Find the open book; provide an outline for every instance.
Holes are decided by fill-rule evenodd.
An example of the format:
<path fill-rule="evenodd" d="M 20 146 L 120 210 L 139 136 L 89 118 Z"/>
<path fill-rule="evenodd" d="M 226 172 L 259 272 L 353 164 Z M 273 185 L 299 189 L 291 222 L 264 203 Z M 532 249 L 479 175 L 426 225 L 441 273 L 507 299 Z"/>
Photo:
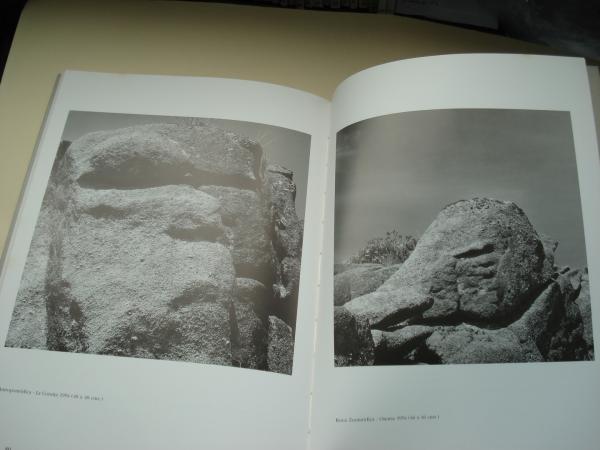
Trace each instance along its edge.
<path fill-rule="evenodd" d="M 331 102 L 297 90 L 255 82 L 225 79 L 67 72 L 58 80 L 5 252 L 0 287 L 0 446 L 16 450 L 33 448 L 464 449 L 592 449 L 600 445 L 600 367 L 594 355 L 600 316 L 600 166 L 586 68 L 580 59 L 518 55 L 452 55 L 395 62 L 362 71 L 340 84 Z"/>

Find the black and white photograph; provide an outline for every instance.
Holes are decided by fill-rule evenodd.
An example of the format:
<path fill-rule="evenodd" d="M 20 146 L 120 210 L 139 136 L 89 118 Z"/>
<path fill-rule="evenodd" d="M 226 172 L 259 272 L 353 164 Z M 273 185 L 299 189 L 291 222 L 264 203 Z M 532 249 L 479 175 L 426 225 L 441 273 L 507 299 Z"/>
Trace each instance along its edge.
<path fill-rule="evenodd" d="M 587 361 L 594 359 L 590 294 L 580 194 L 570 113 L 563 111 L 496 109 L 450 109 L 415 111 L 376 117 L 349 125 L 337 133 L 335 184 L 334 267 L 334 355 L 336 367 L 438 364 L 461 364 Z"/>
<path fill-rule="evenodd" d="M 245 368 L 289 374 L 292 370 L 311 135 L 284 128 L 256 123 L 222 119 L 124 114 L 105 112 L 70 111 L 51 172 L 26 261 L 6 341 L 6 347 L 191 362 Z"/>

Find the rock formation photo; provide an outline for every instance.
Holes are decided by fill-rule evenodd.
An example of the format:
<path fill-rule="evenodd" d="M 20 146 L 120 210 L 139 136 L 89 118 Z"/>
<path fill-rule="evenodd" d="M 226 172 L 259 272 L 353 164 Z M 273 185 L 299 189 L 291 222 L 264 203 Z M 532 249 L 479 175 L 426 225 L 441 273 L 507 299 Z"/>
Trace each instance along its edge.
<path fill-rule="evenodd" d="M 554 253 L 559 243 L 537 233 L 524 212 L 515 203 L 486 198 L 457 201 L 445 207 L 423 234 L 404 261 L 398 264 L 353 263 L 336 266 L 335 283 L 334 338 L 336 366 L 415 364 L 503 363 L 592 360 L 594 355 L 588 273 L 586 268 L 561 267 L 555 262 Z"/>
<path fill-rule="evenodd" d="M 336 144 L 334 234 L 334 357 L 336 366 L 509 363 L 594 360 L 590 288 L 588 265 L 583 208 L 570 113 L 563 111 L 515 109 L 423 109 L 373 117 L 348 125 L 337 133 Z"/>
<path fill-rule="evenodd" d="M 57 155 L 37 223 L 15 305 L 5 346 L 225 365 L 291 374 L 292 369 L 303 230 L 295 208 L 296 187 L 291 170 L 269 162 L 260 144 L 225 129 L 197 121 L 177 123 L 151 123 L 88 133 L 71 142 L 63 142 Z"/>

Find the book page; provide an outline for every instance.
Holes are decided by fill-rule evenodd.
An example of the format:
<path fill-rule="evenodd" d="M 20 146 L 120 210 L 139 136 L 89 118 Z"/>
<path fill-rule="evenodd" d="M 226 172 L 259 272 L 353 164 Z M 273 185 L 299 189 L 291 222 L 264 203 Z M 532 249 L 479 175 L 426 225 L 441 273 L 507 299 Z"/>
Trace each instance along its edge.
<path fill-rule="evenodd" d="M 600 147 L 600 69 L 596 66 L 588 66 L 587 69 L 588 73 L 588 77 L 590 85 L 590 91 L 595 119 L 596 127 L 596 133 L 598 137 L 599 145 Z"/>
<path fill-rule="evenodd" d="M 382 449 L 529 449 L 594 448 L 600 440 L 597 422 L 600 415 L 600 368 L 593 346 L 599 342 L 600 251 L 598 195 L 600 191 L 600 168 L 585 64 L 578 59 L 515 55 L 457 55 L 416 59 L 387 64 L 358 73 L 340 85 L 333 100 L 332 136 L 336 136 L 336 152 L 330 152 L 321 300 L 319 308 L 314 394 L 311 422 L 311 449 Z"/>
<path fill-rule="evenodd" d="M 0 287 L 0 398 L 0 446 L 13 449 L 120 448 L 305 448 L 313 346 L 329 113 L 329 102 L 312 95 L 279 86 L 239 80 L 68 72 L 61 77 L 41 135 L 6 252 Z"/>

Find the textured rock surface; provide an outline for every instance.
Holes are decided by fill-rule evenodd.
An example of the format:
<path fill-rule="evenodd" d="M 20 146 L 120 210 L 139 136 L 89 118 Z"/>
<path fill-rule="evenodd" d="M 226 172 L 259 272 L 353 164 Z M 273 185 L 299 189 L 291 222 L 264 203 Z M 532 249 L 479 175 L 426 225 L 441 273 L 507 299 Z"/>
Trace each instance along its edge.
<path fill-rule="evenodd" d="M 266 170 L 266 186 L 265 190 L 269 198 L 270 205 L 270 213 L 273 235 L 272 243 L 274 251 L 275 269 L 273 283 L 273 289 L 275 296 L 279 301 L 277 305 L 279 315 L 286 319 L 288 323 L 295 324 L 298 296 L 303 230 L 303 223 L 298 219 L 295 208 L 296 189 L 292 177 L 292 172 L 285 168 L 277 165 L 269 165 Z"/>
<path fill-rule="evenodd" d="M 253 308 L 252 305 L 233 301 L 230 305 L 230 317 L 232 353 L 233 365 L 236 366 L 263 370 L 267 369 L 267 353 L 265 350 L 267 347 L 267 325 L 258 317 Z M 290 347 L 286 350 L 293 356 L 293 347 Z"/>
<path fill-rule="evenodd" d="M 36 257 L 27 258 L 24 270 L 18 300 L 15 305 L 11 322 L 6 339 L 6 345 L 11 347 L 34 348 L 42 348 L 46 346 L 47 328 L 46 299 L 46 287 L 45 278 L 49 254 L 50 234 L 52 211 L 46 206 L 41 210 L 31 244 L 30 253 Z"/>
<path fill-rule="evenodd" d="M 544 357 L 548 354 L 550 339 L 555 330 L 554 329 L 557 322 L 562 311 L 564 295 L 558 283 L 553 282 L 539 295 L 524 314 L 516 321 L 508 326 L 507 328 L 517 335 L 522 342 L 529 341 L 533 342 Z"/>
<path fill-rule="evenodd" d="M 334 340 L 335 366 L 372 365 L 374 360 L 374 344 L 368 324 L 366 320 L 356 317 L 343 306 L 334 308 Z"/>
<path fill-rule="evenodd" d="M 475 199 L 455 203 L 444 208 L 420 239 L 414 251 L 397 272 L 380 287 L 379 291 L 392 291 L 409 288 L 434 297 L 434 304 L 424 315 L 429 318 L 441 319 L 459 313 L 473 320 L 488 322 L 508 321 L 521 311 L 523 300 L 551 278 L 552 270 L 551 261 L 547 260 L 543 244 L 522 210 L 513 203 L 487 199 Z"/>
<path fill-rule="evenodd" d="M 30 253 L 31 257 L 27 258 L 23 273 L 19 298 L 15 305 L 5 344 L 10 347 L 35 348 L 44 348 L 47 340 L 46 283 L 45 279 L 50 251 L 51 231 L 59 219 L 60 211 L 60 201 L 57 197 L 58 184 L 55 180 L 60 161 L 71 143 L 70 141 L 62 141 L 57 151 L 58 157 L 53 166 L 50 178 L 39 215 L 30 246 Z"/>
<path fill-rule="evenodd" d="M 375 362 L 343 360 L 351 365 L 386 364 L 448 364 L 550 361 L 573 361 L 593 359 L 594 355 L 588 271 L 554 266 L 554 252 L 559 244 L 550 238 L 538 235 L 521 209 L 513 203 L 487 199 L 475 199 L 455 203 L 443 209 L 421 238 L 409 258 L 376 290 L 348 301 L 343 307 L 357 323 L 368 324 L 375 349 Z M 353 269 L 337 266 L 336 301 L 345 301 L 349 290 L 342 277 Z M 353 350 L 336 348 L 336 361 Z M 374 268 L 364 266 L 362 274 L 373 273 Z"/>
<path fill-rule="evenodd" d="M 482 329 L 471 325 L 462 324 L 454 327 L 441 327 L 432 334 L 426 341 L 426 347 L 431 353 L 429 362 L 447 364 L 488 363 L 533 362 L 544 360 L 535 346 L 529 341 L 521 342 L 517 335 L 507 329 L 491 330 Z"/>
<path fill-rule="evenodd" d="M 256 311 L 267 311 L 269 306 L 269 299 L 271 294 L 267 287 L 257 280 L 250 278 L 236 278 L 236 285 L 234 294 L 236 298 L 242 302 L 251 304 Z"/>
<path fill-rule="evenodd" d="M 587 359 L 594 359 L 594 350 L 593 335 L 592 318 L 589 283 L 589 277 L 586 269 L 581 275 L 579 287 L 579 293 L 575 301 L 581 314 L 583 331 L 582 332 L 583 338 L 587 346 Z"/>
<path fill-rule="evenodd" d="M 366 264 L 352 264 L 345 267 L 334 276 L 334 305 L 340 306 L 357 297 L 374 291 L 399 269 L 400 265 L 398 264 L 387 266 L 376 264 L 364 263 Z"/>
<path fill-rule="evenodd" d="M 586 272 L 578 270 L 573 270 L 556 277 L 556 283 L 559 287 L 561 300 L 558 305 L 548 336 L 546 359 L 554 361 L 563 361 L 593 359 L 593 337 L 586 334 L 586 321 L 591 328 L 591 307 L 588 288 L 587 293 L 581 278 Z M 588 323 L 586 317 L 586 313 L 590 314 Z"/>
<path fill-rule="evenodd" d="M 288 374 L 292 374 L 293 354 L 293 337 L 291 327 L 277 317 L 273 316 L 269 316 L 268 321 L 268 343 L 267 358 L 268 370 L 279 373 Z"/>
<path fill-rule="evenodd" d="M 377 364 L 389 364 L 400 363 L 411 351 L 415 349 L 427 339 L 435 330 L 431 327 L 420 325 L 410 325 L 394 331 L 388 332 L 377 330 L 372 330 L 375 346 L 375 359 Z"/>
<path fill-rule="evenodd" d="M 376 291 L 357 298 L 345 304 L 344 307 L 355 316 L 367 321 L 372 328 L 384 328 L 418 315 L 431 308 L 434 303 L 432 296 L 423 293 L 423 291 L 412 287 L 408 287 L 405 289 L 399 289 L 395 291 Z"/>
<path fill-rule="evenodd" d="M 238 276 L 256 279 L 268 286 L 272 284 L 273 273 L 271 244 L 270 219 L 267 214 L 265 202 L 259 192 L 225 186 L 202 186 L 200 189 L 218 200 L 220 205 L 219 213 L 223 222 L 227 228 L 227 234 L 230 239 L 230 247 L 235 268 Z"/>
<path fill-rule="evenodd" d="M 221 185 L 252 189 L 258 186 L 260 174 L 259 170 L 262 159 L 262 148 L 255 142 L 210 126 L 190 126 L 174 124 L 150 124 L 108 131 L 102 131 L 90 133 L 73 142 L 69 150 L 71 161 L 70 175 L 83 187 L 128 189 L 175 184 L 208 185 Z"/>
<path fill-rule="evenodd" d="M 293 175 L 283 167 L 267 174 L 261 147 L 254 142 L 217 128 L 205 125 L 152 124 L 87 134 L 59 152 L 30 250 L 6 345 L 78 352 L 189 361 L 270 370 L 269 364 L 284 373 L 291 373 L 293 342 L 291 336 L 298 292 L 302 226 L 295 213 Z M 285 311 L 279 306 L 283 297 L 288 303 Z"/>

